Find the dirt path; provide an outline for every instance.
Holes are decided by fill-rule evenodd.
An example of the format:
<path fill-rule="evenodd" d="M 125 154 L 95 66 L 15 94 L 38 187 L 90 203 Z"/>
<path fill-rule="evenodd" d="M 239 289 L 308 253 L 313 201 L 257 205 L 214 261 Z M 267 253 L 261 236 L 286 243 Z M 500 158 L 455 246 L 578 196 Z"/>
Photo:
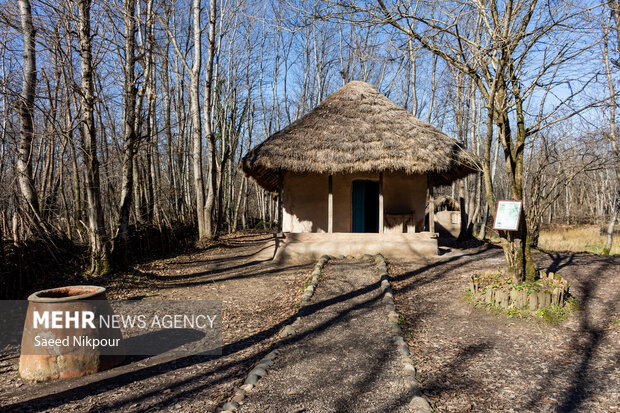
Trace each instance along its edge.
<path fill-rule="evenodd" d="M 567 411 L 620 412 L 620 258 L 568 253 L 537 254 L 538 267 L 564 275 L 569 281 L 582 309 L 569 321 L 557 326 L 505 318 L 474 308 L 463 299 L 470 273 L 504 266 L 501 249 L 484 247 L 449 251 L 429 264 L 388 262 L 397 309 L 404 317 L 403 327 L 417 368 L 422 390 L 439 412 L 486 411 L 563 412 Z M 311 266 L 278 267 L 256 255 L 270 234 L 242 233 L 225 238 L 219 247 L 140 265 L 132 272 L 92 281 L 110 287 L 110 298 L 157 299 L 222 299 L 224 324 L 222 356 L 210 356 L 133 358 L 115 369 L 82 378 L 35 384 L 21 380 L 17 373 L 18 353 L 0 350 L 0 411 L 101 412 L 142 412 L 147 411 L 214 412 L 240 386 L 253 365 L 271 350 L 281 329 L 291 322 L 300 302 L 304 281 L 310 277 Z M 371 262 L 340 260 L 328 263 L 300 331 L 284 347 L 280 357 L 242 407 L 244 411 L 403 411 L 409 399 L 400 383 L 402 371 L 395 367 L 395 351 L 385 320 L 375 271 Z"/>
<path fill-rule="evenodd" d="M 221 356 L 207 356 L 131 358 L 122 366 L 87 377 L 42 383 L 33 383 L 20 379 L 17 372 L 18 354 L 7 352 L 0 354 L 0 411 L 101 412 L 137 412 L 150 411 L 213 412 L 243 379 L 251 365 L 269 351 L 283 326 L 291 322 L 301 297 L 303 283 L 310 273 L 310 266 L 295 266 L 277 267 L 269 262 L 257 260 L 255 255 L 272 235 L 256 233 L 238 233 L 224 239 L 220 247 L 147 263 L 138 267 L 134 272 L 120 274 L 98 282 L 110 288 L 109 298 L 158 299 L 200 299 L 221 300 L 223 304 L 223 347 Z"/>
<path fill-rule="evenodd" d="M 402 380 L 402 363 L 398 360 L 396 346 L 389 332 L 376 269 L 373 262 L 357 260 L 337 260 L 329 262 L 323 271 L 323 275 L 298 332 L 283 346 L 275 364 L 249 395 L 240 412 L 394 412 L 407 411 L 407 404 L 410 400 Z"/>
<path fill-rule="evenodd" d="M 558 253 L 536 254 L 538 268 L 560 273 L 571 282 L 571 290 L 582 308 L 570 320 L 556 326 L 530 320 L 511 319 L 474 308 L 464 298 L 471 272 L 502 268 L 503 254 L 500 248 L 481 248 L 447 254 L 429 265 L 406 263 L 390 263 L 389 268 L 392 279 L 397 310 L 404 315 L 404 330 L 410 335 L 408 341 L 416 362 L 423 393 L 432 401 L 438 412 L 488 411 L 549 412 L 620 412 L 620 276 L 620 258 L 598 256 L 590 254 Z"/>

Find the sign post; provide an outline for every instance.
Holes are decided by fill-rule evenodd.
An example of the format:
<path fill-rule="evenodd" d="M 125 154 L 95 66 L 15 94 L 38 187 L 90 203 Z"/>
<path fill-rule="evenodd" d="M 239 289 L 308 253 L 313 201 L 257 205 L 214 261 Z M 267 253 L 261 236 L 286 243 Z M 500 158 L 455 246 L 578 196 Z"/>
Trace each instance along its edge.
<path fill-rule="evenodd" d="M 498 230 L 513 231 L 517 231 L 519 227 L 521 210 L 523 201 L 505 200 L 498 201 L 493 229 Z"/>

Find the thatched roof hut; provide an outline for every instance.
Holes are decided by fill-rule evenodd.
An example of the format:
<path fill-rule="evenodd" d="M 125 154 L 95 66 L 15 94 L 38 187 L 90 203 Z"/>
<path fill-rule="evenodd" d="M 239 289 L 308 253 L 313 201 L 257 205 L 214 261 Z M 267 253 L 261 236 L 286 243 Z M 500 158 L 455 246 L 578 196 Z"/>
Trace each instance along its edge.
<path fill-rule="evenodd" d="M 242 160 L 241 167 L 246 174 L 253 177 L 263 188 L 272 191 L 277 191 L 279 175 L 283 171 L 302 173 L 332 174 L 360 172 L 403 172 L 409 174 L 433 174 L 435 184 L 446 184 L 476 171 L 474 156 L 465 150 L 455 141 L 428 123 L 421 121 L 377 91 L 372 85 L 357 80 L 347 84 L 331 95 L 310 112 L 270 137 L 250 151 Z"/>
<path fill-rule="evenodd" d="M 311 111 L 251 150 L 242 160 L 241 168 L 265 189 L 280 192 L 277 222 L 286 240 L 275 257 L 300 262 L 317 258 L 323 254 L 355 255 L 381 253 L 388 257 L 408 259 L 436 254 L 438 247 L 434 225 L 433 186 L 450 182 L 476 171 L 475 158 L 455 141 L 431 125 L 416 118 L 381 94 L 371 85 L 361 82 L 351 82 L 332 94 Z M 426 206 L 430 213 L 426 219 Z"/>

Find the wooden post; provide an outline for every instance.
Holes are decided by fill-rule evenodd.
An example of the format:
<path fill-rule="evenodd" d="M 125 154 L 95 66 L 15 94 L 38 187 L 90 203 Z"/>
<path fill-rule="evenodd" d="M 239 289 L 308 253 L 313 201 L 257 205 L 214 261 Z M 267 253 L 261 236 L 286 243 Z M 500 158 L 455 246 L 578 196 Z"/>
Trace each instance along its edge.
<path fill-rule="evenodd" d="M 383 233 L 384 231 L 384 224 L 383 191 L 383 174 L 381 171 L 379 174 L 379 206 L 378 211 L 379 215 L 378 219 L 379 233 Z"/>
<path fill-rule="evenodd" d="M 328 233 L 332 233 L 333 231 L 333 178 L 331 174 L 328 177 Z"/>
<path fill-rule="evenodd" d="M 282 192 L 283 184 L 283 177 L 281 173 L 279 177 L 278 188 L 278 208 L 277 212 L 278 228 L 278 233 L 281 233 L 283 230 L 283 207 L 282 196 L 283 190 Z"/>
<path fill-rule="evenodd" d="M 434 200 L 433 185 L 433 181 L 431 175 L 428 175 L 428 181 L 427 181 L 429 197 L 429 231 L 433 234 L 435 233 L 434 210 L 435 204 Z"/>

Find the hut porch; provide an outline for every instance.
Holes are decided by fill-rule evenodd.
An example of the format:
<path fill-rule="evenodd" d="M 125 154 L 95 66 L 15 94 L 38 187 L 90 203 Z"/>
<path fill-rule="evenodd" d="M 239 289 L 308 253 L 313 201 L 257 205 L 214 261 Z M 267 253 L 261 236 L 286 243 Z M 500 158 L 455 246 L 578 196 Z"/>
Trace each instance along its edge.
<path fill-rule="evenodd" d="M 295 263 L 306 263 L 315 261 L 323 255 L 339 255 L 359 257 L 364 254 L 380 254 L 389 259 L 401 259 L 412 260 L 428 258 L 437 254 L 438 248 L 437 238 L 431 232 L 420 232 L 418 233 L 284 233 L 276 252 L 275 258 L 276 262 Z"/>
<path fill-rule="evenodd" d="M 285 173 L 282 180 L 282 210 L 279 214 L 282 218 L 282 236 L 276 256 L 278 260 L 289 262 L 311 261 L 324 254 L 335 255 L 359 255 L 380 253 L 389 258 L 412 258 L 436 255 L 438 246 L 433 228 L 425 228 L 425 213 L 430 194 L 427 176 L 422 174 L 408 174 L 395 172 L 330 174 L 305 174 Z"/>

